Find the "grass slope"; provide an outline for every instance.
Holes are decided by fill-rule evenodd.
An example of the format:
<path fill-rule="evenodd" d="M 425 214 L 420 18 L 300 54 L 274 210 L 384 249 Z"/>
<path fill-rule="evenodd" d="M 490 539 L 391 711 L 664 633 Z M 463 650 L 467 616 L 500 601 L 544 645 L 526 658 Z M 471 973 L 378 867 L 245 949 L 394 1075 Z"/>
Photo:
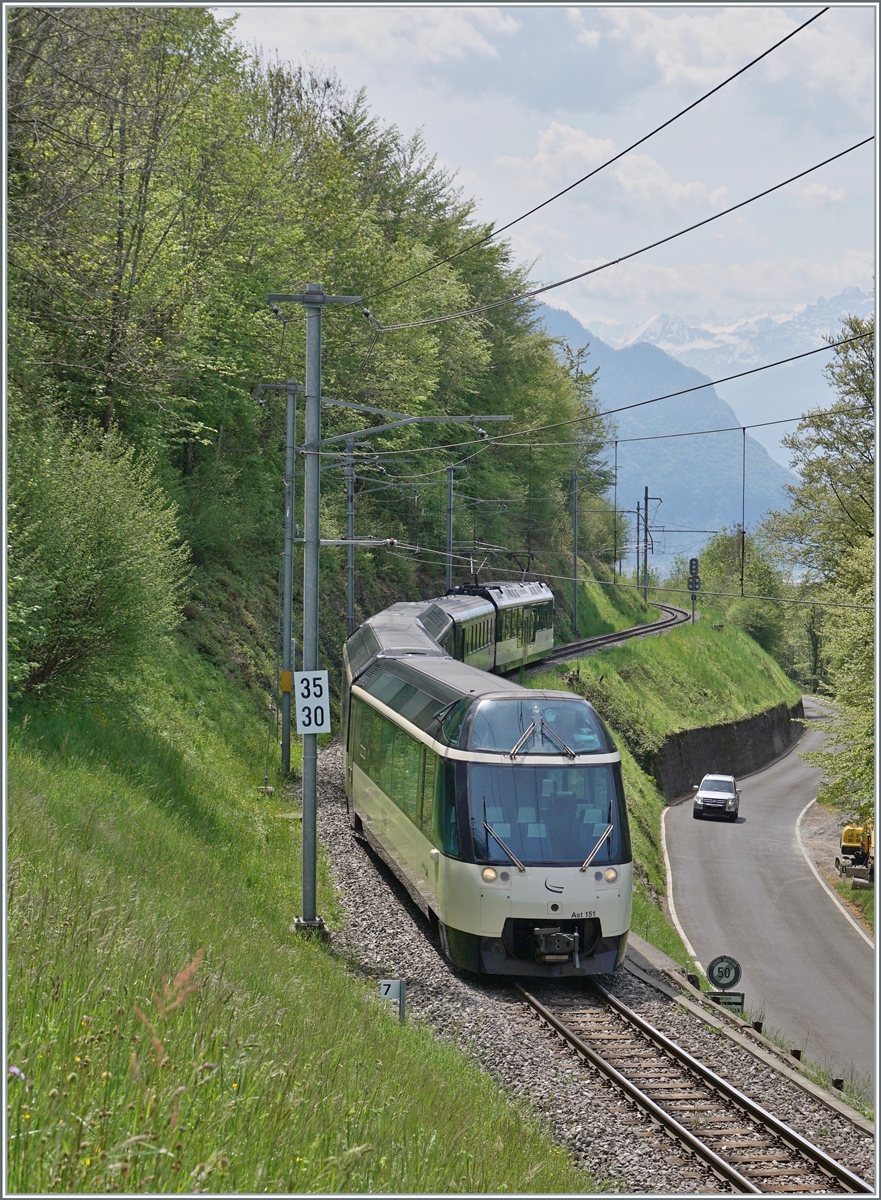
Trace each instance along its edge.
<path fill-rule="evenodd" d="M 300 830 L 280 795 L 260 796 L 267 732 L 244 694 L 190 651 L 180 649 L 139 677 L 137 691 L 107 703 L 24 710 L 12 715 L 9 760 L 8 1028 L 8 1185 L 11 1192 L 281 1191 L 286 1192 L 586 1192 L 595 1186 L 545 1134 L 526 1109 L 511 1104 L 469 1060 L 419 1026 L 399 1026 L 393 1012 L 324 945 L 289 933 L 299 899 Z M 332 925 L 340 920 L 327 869 L 320 864 L 318 909 Z"/>

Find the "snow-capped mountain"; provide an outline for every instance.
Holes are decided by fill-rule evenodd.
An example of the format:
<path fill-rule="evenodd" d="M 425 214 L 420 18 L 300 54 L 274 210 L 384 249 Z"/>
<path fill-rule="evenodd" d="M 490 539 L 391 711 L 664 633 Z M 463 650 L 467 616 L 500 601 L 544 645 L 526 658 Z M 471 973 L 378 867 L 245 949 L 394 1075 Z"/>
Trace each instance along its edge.
<path fill-rule="evenodd" d="M 874 311 L 874 296 L 851 286 L 832 298 L 823 297 L 790 313 L 745 316 L 733 322 L 723 323 L 711 312 L 702 318 L 662 314 L 624 327 L 593 320 L 588 323 L 590 332 L 618 350 L 649 343 L 685 365 L 696 369 L 716 381 L 820 347 L 828 335 L 838 335 L 847 316 L 869 317 Z M 812 409 L 827 407 L 833 397 L 824 370 L 833 358 L 831 351 L 717 385 L 719 398 L 729 403 L 742 423 L 753 428 L 754 435 L 780 464 L 789 465 L 789 452 L 781 442 L 787 430 L 794 428 L 792 420 Z"/>
<path fill-rule="evenodd" d="M 838 333 L 845 318 L 851 314 L 865 318 L 874 311 L 874 298 L 857 287 L 849 287 L 833 298 L 820 297 L 817 302 L 787 314 L 746 316 L 728 324 L 722 323 L 711 312 L 700 320 L 663 314 L 626 326 L 615 326 L 599 321 L 591 321 L 588 326 L 608 344 L 618 349 L 642 342 L 656 346 L 686 365 L 692 366 L 714 378 L 809 350 L 821 345 L 827 335 Z"/>

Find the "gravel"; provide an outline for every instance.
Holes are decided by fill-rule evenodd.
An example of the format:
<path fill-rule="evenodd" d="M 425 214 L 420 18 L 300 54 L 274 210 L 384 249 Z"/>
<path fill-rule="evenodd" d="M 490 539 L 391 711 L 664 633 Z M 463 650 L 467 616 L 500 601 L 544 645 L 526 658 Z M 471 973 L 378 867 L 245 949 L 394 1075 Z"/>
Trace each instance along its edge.
<path fill-rule="evenodd" d="M 585 1063 L 518 998 L 510 982 L 498 977 L 479 979 L 456 972 L 441 955 L 429 924 L 396 879 L 369 849 L 353 837 L 346 813 L 343 749 L 338 740 L 320 754 L 318 769 L 318 835 L 329 858 L 345 915 L 345 928 L 331 934 L 332 945 L 369 978 L 405 978 L 408 1020 L 422 1022 L 472 1056 L 514 1098 L 527 1102 L 556 1140 L 567 1147 L 603 1190 L 647 1194 L 703 1194 L 730 1190 L 698 1161 L 685 1154 Z M 733 1044 L 711 1033 L 674 1001 L 626 973 L 601 978 L 629 1005 L 862 1177 L 872 1179 L 872 1140 Z"/>

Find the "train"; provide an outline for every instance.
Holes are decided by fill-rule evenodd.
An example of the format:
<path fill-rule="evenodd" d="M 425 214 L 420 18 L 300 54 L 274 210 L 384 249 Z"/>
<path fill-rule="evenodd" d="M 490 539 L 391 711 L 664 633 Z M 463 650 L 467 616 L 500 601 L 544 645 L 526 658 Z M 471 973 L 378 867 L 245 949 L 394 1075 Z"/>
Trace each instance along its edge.
<path fill-rule="evenodd" d="M 345 642 L 342 711 L 348 817 L 355 835 L 366 841 L 388 866 L 435 927 L 443 953 L 455 967 L 480 974 L 559 977 L 613 972 L 623 960 L 631 917 L 633 865 L 620 755 L 602 718 L 587 701 L 568 692 L 530 689 L 516 682 L 511 673 L 550 654 L 554 635 L 554 595 L 544 583 L 481 583 L 453 589 L 437 600 L 396 603 L 365 621 Z"/>

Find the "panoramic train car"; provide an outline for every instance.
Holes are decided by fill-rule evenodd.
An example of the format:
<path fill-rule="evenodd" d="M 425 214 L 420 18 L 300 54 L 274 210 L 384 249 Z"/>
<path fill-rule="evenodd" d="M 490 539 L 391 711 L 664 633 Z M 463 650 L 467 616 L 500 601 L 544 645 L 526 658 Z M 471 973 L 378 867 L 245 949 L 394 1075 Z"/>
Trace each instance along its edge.
<path fill-rule="evenodd" d="M 451 651 L 472 655 L 499 645 L 493 624 L 491 643 L 481 624 L 490 615 L 472 603 L 486 597 L 459 594 L 431 602 L 395 605 L 365 622 L 346 643 L 343 718 L 346 746 L 346 784 L 350 821 L 397 875 L 415 901 L 437 925 L 444 952 L 455 965 L 472 971 L 515 975 L 576 976 L 613 971 L 623 958 L 631 914 L 632 860 L 619 754 L 601 718 L 587 702 L 569 693 L 531 690 L 465 662 Z M 463 626 L 480 630 L 470 641 L 457 637 Z M 493 606 L 494 621 L 505 607 Z"/>

